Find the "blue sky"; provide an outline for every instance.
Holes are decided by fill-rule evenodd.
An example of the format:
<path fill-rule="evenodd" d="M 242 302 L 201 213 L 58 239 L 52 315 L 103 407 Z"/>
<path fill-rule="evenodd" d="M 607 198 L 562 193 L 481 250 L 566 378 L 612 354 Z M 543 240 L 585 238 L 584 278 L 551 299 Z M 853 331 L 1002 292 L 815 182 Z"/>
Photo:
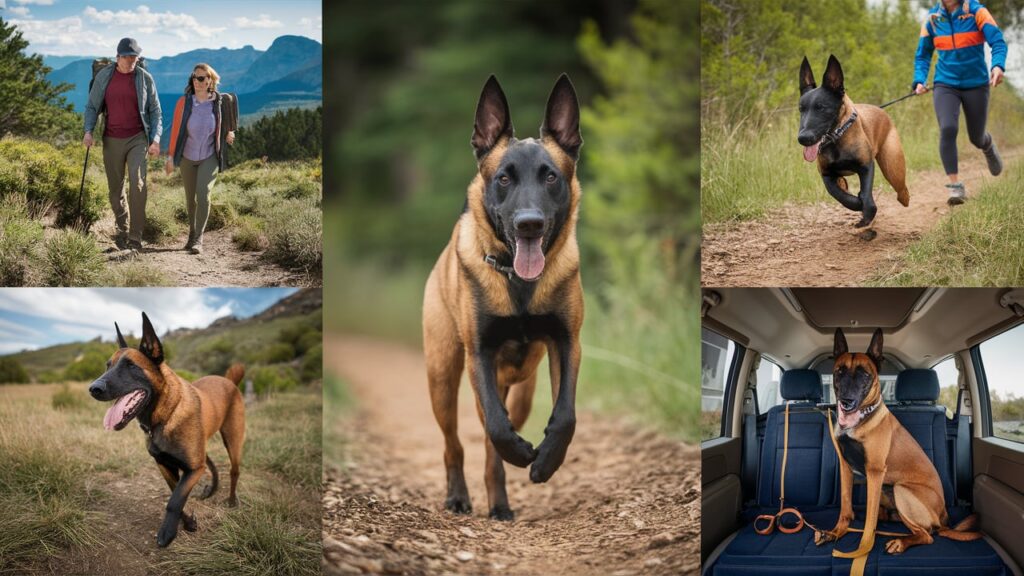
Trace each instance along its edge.
<path fill-rule="evenodd" d="M 114 321 L 119 324 L 124 334 L 141 334 L 141 312 L 145 311 L 159 334 L 178 328 L 201 328 L 226 315 L 245 317 L 257 314 L 282 298 L 295 292 L 295 288 L 76 288 L 0 288 L 0 355 L 62 343 L 89 340 L 100 336 L 107 341 L 114 338 Z"/>
<path fill-rule="evenodd" d="M 145 2 L 116 0 L 87 1 L 67 0 L 0 0 L 0 16 L 16 25 L 30 43 L 29 52 L 50 55 L 114 56 L 118 41 L 127 35 L 138 39 L 144 57 L 154 59 L 201 48 L 241 48 L 247 44 L 264 51 L 277 36 L 300 35 L 322 42 L 321 2 L 306 0 L 271 1 L 261 0 L 224 0 L 208 1 L 186 0 Z"/>

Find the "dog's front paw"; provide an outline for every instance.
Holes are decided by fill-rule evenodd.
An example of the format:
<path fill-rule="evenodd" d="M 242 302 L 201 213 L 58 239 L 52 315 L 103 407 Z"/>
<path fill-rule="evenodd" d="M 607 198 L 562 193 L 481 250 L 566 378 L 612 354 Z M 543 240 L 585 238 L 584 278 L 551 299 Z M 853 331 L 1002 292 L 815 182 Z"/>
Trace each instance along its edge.
<path fill-rule="evenodd" d="M 195 497 L 200 500 L 204 500 L 209 498 L 214 492 L 214 486 L 211 482 L 211 484 L 207 484 L 203 490 L 200 494 Z"/>
<path fill-rule="evenodd" d="M 836 536 L 832 532 L 828 531 L 815 531 L 814 542 L 818 546 L 837 540 Z"/>
<path fill-rule="evenodd" d="M 446 498 L 444 505 L 446 510 L 456 514 L 470 514 L 472 511 L 472 507 L 468 495 L 458 494 L 460 495 L 451 495 Z"/>
<path fill-rule="evenodd" d="M 501 521 L 512 521 L 514 518 L 514 512 L 506 505 L 501 505 L 491 508 L 489 514 L 490 518 Z"/>
<path fill-rule="evenodd" d="M 234 496 L 229 496 L 228 500 L 227 498 L 227 503 L 228 507 L 232 507 L 233 508 L 238 506 L 238 501 L 236 497 Z"/>
<path fill-rule="evenodd" d="M 197 522 L 194 514 L 186 514 L 182 516 L 183 527 L 186 531 L 191 532 L 195 532 L 197 529 Z"/>
<path fill-rule="evenodd" d="M 890 554 L 900 554 L 905 551 L 905 547 L 903 542 L 901 538 L 896 538 L 891 540 L 886 543 L 886 551 Z"/>
<path fill-rule="evenodd" d="M 500 456 L 507 462 L 518 467 L 526 467 L 537 458 L 538 452 L 532 445 L 517 434 L 511 426 L 511 423 L 507 423 L 507 428 L 499 431 L 489 431 L 488 436 Z"/>
<path fill-rule="evenodd" d="M 167 546 L 177 537 L 177 520 L 169 522 L 165 521 L 157 535 L 157 545 L 162 548 Z"/>
<path fill-rule="evenodd" d="M 538 449 L 538 456 L 531 467 L 530 476 L 531 481 L 535 483 L 542 483 L 547 481 L 561 465 L 564 460 L 575 429 L 575 418 L 570 418 L 558 420 L 552 419 L 545 431 L 545 437 Z"/>

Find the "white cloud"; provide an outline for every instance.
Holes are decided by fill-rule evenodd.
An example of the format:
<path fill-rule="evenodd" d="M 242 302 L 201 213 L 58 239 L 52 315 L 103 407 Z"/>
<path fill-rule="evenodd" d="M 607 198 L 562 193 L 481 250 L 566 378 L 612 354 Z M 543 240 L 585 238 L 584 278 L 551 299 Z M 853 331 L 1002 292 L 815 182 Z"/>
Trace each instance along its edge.
<path fill-rule="evenodd" d="M 22 7 L 11 7 L 6 10 L 9 14 L 24 17 L 29 17 L 30 11 L 28 7 L 20 6 Z M 0 6 L 1 9 L 4 6 L 0 5 Z"/>
<path fill-rule="evenodd" d="M 305 17 L 300 19 L 299 22 L 300 27 L 307 33 L 310 38 L 315 39 L 319 41 L 322 37 L 322 28 L 323 30 L 322 16 L 318 16 L 314 18 Z"/>
<path fill-rule="evenodd" d="M 54 0 L 13 0 L 15 4 L 24 5 L 28 5 L 49 6 L 54 4 Z"/>
<path fill-rule="evenodd" d="M 238 17 L 233 20 L 235 27 L 242 29 L 267 29 L 283 27 L 283 24 L 279 21 L 271 19 L 269 15 L 265 14 L 260 14 L 257 19 L 251 19 L 247 17 Z"/>
<path fill-rule="evenodd" d="M 183 289 L 65 289 L 54 288 L 50 289 L 23 289 L 0 292 L 0 309 L 36 316 L 53 321 L 55 330 L 78 339 L 90 339 L 100 336 L 108 340 L 113 338 L 115 320 L 124 333 L 141 334 L 141 312 L 145 311 L 159 334 L 181 327 L 198 328 L 206 327 L 217 318 L 234 313 L 230 304 L 214 305 L 201 290 Z"/>
<path fill-rule="evenodd" d="M 11 19 L 10 23 L 16 26 L 30 43 L 34 52 L 55 55 L 71 55 L 94 51 L 113 54 L 116 48 L 116 41 L 112 42 L 101 34 L 85 28 L 80 17 L 67 17 L 56 20 Z"/>
<path fill-rule="evenodd" d="M 0 355 L 4 355 L 16 353 L 26 350 L 34 350 L 39 348 L 38 344 L 0 340 Z"/>
<path fill-rule="evenodd" d="M 141 33 L 150 34 L 158 31 L 171 34 L 185 41 L 195 36 L 206 39 L 211 38 L 227 28 L 221 27 L 204 26 L 194 17 L 185 13 L 162 12 L 152 12 L 148 6 L 140 5 L 134 11 L 126 10 L 113 11 L 109 10 L 98 10 L 92 6 L 87 6 L 83 12 L 84 16 L 91 21 L 103 24 L 127 28 Z M 126 30 L 125 35 L 131 35 Z"/>

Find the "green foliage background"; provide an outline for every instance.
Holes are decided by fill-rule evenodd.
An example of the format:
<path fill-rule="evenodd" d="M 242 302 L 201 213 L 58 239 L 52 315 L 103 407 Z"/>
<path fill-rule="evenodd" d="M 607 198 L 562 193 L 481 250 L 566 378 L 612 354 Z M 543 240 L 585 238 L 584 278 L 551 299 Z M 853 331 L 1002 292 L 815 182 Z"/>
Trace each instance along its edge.
<path fill-rule="evenodd" d="M 583 145 L 579 174 L 583 192 L 579 233 L 586 300 L 580 402 L 597 408 L 631 413 L 684 437 L 696 438 L 698 371 L 686 352 L 697 348 L 697 253 L 699 248 L 698 61 L 699 6 L 695 0 L 575 1 L 555 3 L 527 0 L 516 2 L 350 2 L 343 8 L 325 4 L 325 27 L 334 31 L 325 41 L 328 82 L 346 89 L 328 92 L 325 219 L 328 223 L 325 287 L 333 296 L 325 313 L 330 328 L 419 343 L 422 289 L 431 266 L 446 243 L 465 202 L 466 189 L 477 169 L 470 145 L 475 107 L 485 80 L 494 73 L 506 92 L 518 138 L 537 137 L 547 96 L 560 72 L 569 73 L 581 100 Z"/>

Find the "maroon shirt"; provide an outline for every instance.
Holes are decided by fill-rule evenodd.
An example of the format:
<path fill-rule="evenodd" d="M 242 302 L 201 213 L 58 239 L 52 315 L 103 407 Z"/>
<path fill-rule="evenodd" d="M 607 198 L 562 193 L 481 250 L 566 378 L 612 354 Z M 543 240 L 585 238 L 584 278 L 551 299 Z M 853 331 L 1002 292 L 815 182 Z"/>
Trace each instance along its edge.
<path fill-rule="evenodd" d="M 130 138 L 143 131 L 143 126 L 139 110 L 138 98 L 135 83 L 135 72 L 124 74 L 115 69 L 105 93 L 104 101 L 107 112 L 107 116 L 105 136 L 117 138 Z"/>

